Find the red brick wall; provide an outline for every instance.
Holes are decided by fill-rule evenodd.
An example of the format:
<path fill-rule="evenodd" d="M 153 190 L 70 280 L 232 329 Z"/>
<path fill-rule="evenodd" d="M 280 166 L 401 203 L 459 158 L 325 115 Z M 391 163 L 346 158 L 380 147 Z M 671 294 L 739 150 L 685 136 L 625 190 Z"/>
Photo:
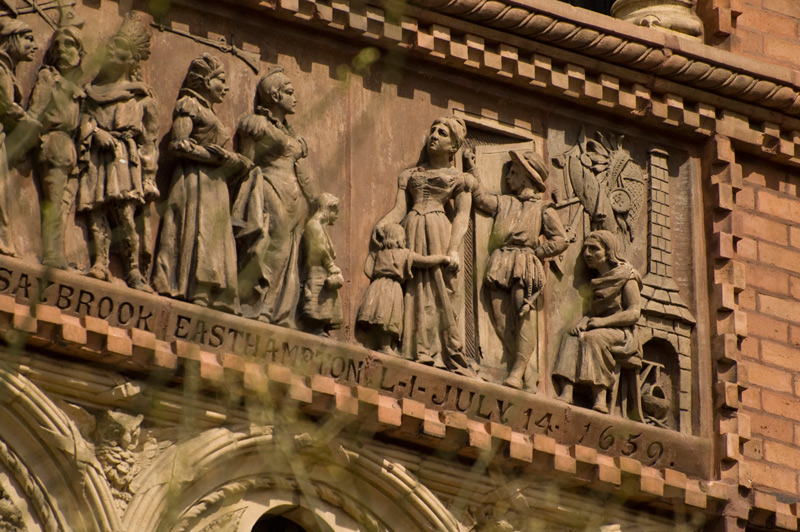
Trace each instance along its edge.
<path fill-rule="evenodd" d="M 753 483 L 769 491 L 800 492 L 798 475 L 800 471 L 800 199 L 798 195 L 800 176 L 788 175 L 778 167 L 760 163 L 743 163 L 744 187 L 736 196 L 737 209 L 744 237 L 737 246 L 738 259 L 747 265 L 747 287 L 739 296 L 739 305 L 748 312 L 748 337 L 742 342 L 741 379 L 749 388 L 743 395 L 742 411 L 750 415 L 752 423 L 752 439 L 744 447 L 744 459 L 750 464 Z"/>
<path fill-rule="evenodd" d="M 738 18 L 728 46 L 731 51 L 769 62 L 795 68 L 800 67 L 800 41 L 798 31 L 800 24 L 800 0 L 742 0 L 742 13 Z"/>

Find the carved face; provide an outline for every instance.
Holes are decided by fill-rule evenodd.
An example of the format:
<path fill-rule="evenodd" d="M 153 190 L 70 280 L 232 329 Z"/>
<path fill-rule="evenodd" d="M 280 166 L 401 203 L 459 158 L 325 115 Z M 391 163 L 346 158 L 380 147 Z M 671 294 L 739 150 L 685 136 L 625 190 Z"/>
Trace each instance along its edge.
<path fill-rule="evenodd" d="M 275 105 L 286 114 L 294 114 L 297 103 L 297 97 L 295 93 L 295 90 L 291 82 L 287 82 L 281 87 L 273 98 Z"/>
<path fill-rule="evenodd" d="M 32 32 L 26 32 L 12 35 L 9 50 L 9 56 L 14 60 L 18 62 L 31 61 L 34 59 L 35 54 L 38 49 Z"/>
<path fill-rule="evenodd" d="M 605 248 L 599 241 L 592 239 L 585 242 L 583 250 L 583 256 L 586 263 L 591 269 L 597 269 L 607 262 L 607 253 Z"/>
<path fill-rule="evenodd" d="M 123 39 L 117 38 L 108 45 L 106 59 L 102 67 L 102 71 L 109 75 L 116 76 L 130 72 L 135 64 L 135 59 L 131 51 Z"/>
<path fill-rule="evenodd" d="M 431 127 L 428 137 L 426 147 L 429 154 L 434 153 L 455 153 L 458 149 L 458 144 L 448 126 L 440 122 L 434 122 Z"/>
<path fill-rule="evenodd" d="M 338 205 L 332 205 L 328 207 L 327 212 L 326 221 L 328 225 L 333 225 L 338 218 L 339 210 Z"/>
<path fill-rule="evenodd" d="M 229 88 L 227 84 L 227 78 L 224 72 L 206 81 L 206 84 L 208 91 L 209 100 L 213 103 L 219 103 L 223 101 L 228 92 Z"/>
<path fill-rule="evenodd" d="M 512 163 L 506 175 L 506 181 L 510 190 L 515 193 L 519 192 L 529 185 L 528 181 L 517 163 Z"/>
<path fill-rule="evenodd" d="M 56 68 L 60 71 L 68 70 L 79 65 L 81 61 L 81 52 L 80 47 L 73 37 L 65 33 L 60 33 L 55 36 L 51 45 Z"/>

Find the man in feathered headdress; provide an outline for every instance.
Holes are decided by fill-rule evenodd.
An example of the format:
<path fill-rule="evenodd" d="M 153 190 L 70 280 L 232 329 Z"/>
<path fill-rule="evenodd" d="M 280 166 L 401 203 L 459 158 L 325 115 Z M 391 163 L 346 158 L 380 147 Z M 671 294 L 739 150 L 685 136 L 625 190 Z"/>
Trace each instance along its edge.
<path fill-rule="evenodd" d="M 159 196 L 154 177 L 157 161 L 157 139 L 158 127 L 157 106 L 152 89 L 141 81 L 140 63 L 150 56 L 150 31 L 136 16 L 127 16 L 107 47 L 105 59 L 95 79 L 85 87 L 86 95 L 85 113 L 81 121 L 80 133 L 81 145 L 81 170 L 78 194 L 78 210 L 88 214 L 91 234 L 93 263 L 88 275 L 101 279 L 109 279 L 109 256 L 111 241 L 110 217 L 114 221 L 122 237 L 122 254 L 125 261 L 126 281 L 130 287 L 150 291 L 140 266 L 140 256 L 148 264 L 151 256 L 147 250 L 143 253 L 140 246 L 141 239 L 136 227 L 135 216 L 138 208 Z M 146 222 L 145 232 L 150 231 Z"/>

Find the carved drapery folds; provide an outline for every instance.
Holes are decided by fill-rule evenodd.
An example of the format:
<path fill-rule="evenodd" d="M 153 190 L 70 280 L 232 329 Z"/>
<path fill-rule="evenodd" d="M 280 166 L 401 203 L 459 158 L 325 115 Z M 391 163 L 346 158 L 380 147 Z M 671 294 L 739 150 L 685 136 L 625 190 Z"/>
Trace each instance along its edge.
<path fill-rule="evenodd" d="M 241 178 L 250 163 L 247 159 L 226 149 L 230 134 L 215 113 L 214 105 L 221 103 L 228 91 L 226 73 L 220 60 L 207 53 L 192 61 L 175 105 L 169 149 L 179 160 L 170 188 L 162 221 L 153 276 L 153 285 L 158 293 L 229 312 L 238 311 L 236 250 L 230 212 L 229 187 Z"/>

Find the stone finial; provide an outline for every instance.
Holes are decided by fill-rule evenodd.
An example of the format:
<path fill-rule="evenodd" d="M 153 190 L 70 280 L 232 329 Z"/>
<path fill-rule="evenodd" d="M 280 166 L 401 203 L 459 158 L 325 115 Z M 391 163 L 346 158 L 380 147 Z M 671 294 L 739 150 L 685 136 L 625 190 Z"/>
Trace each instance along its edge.
<path fill-rule="evenodd" d="M 611 9 L 611 15 L 617 18 L 628 21 L 640 26 L 660 28 L 683 37 L 688 37 L 698 40 L 702 40 L 703 26 L 701 21 L 693 10 L 694 0 L 616 0 Z"/>

